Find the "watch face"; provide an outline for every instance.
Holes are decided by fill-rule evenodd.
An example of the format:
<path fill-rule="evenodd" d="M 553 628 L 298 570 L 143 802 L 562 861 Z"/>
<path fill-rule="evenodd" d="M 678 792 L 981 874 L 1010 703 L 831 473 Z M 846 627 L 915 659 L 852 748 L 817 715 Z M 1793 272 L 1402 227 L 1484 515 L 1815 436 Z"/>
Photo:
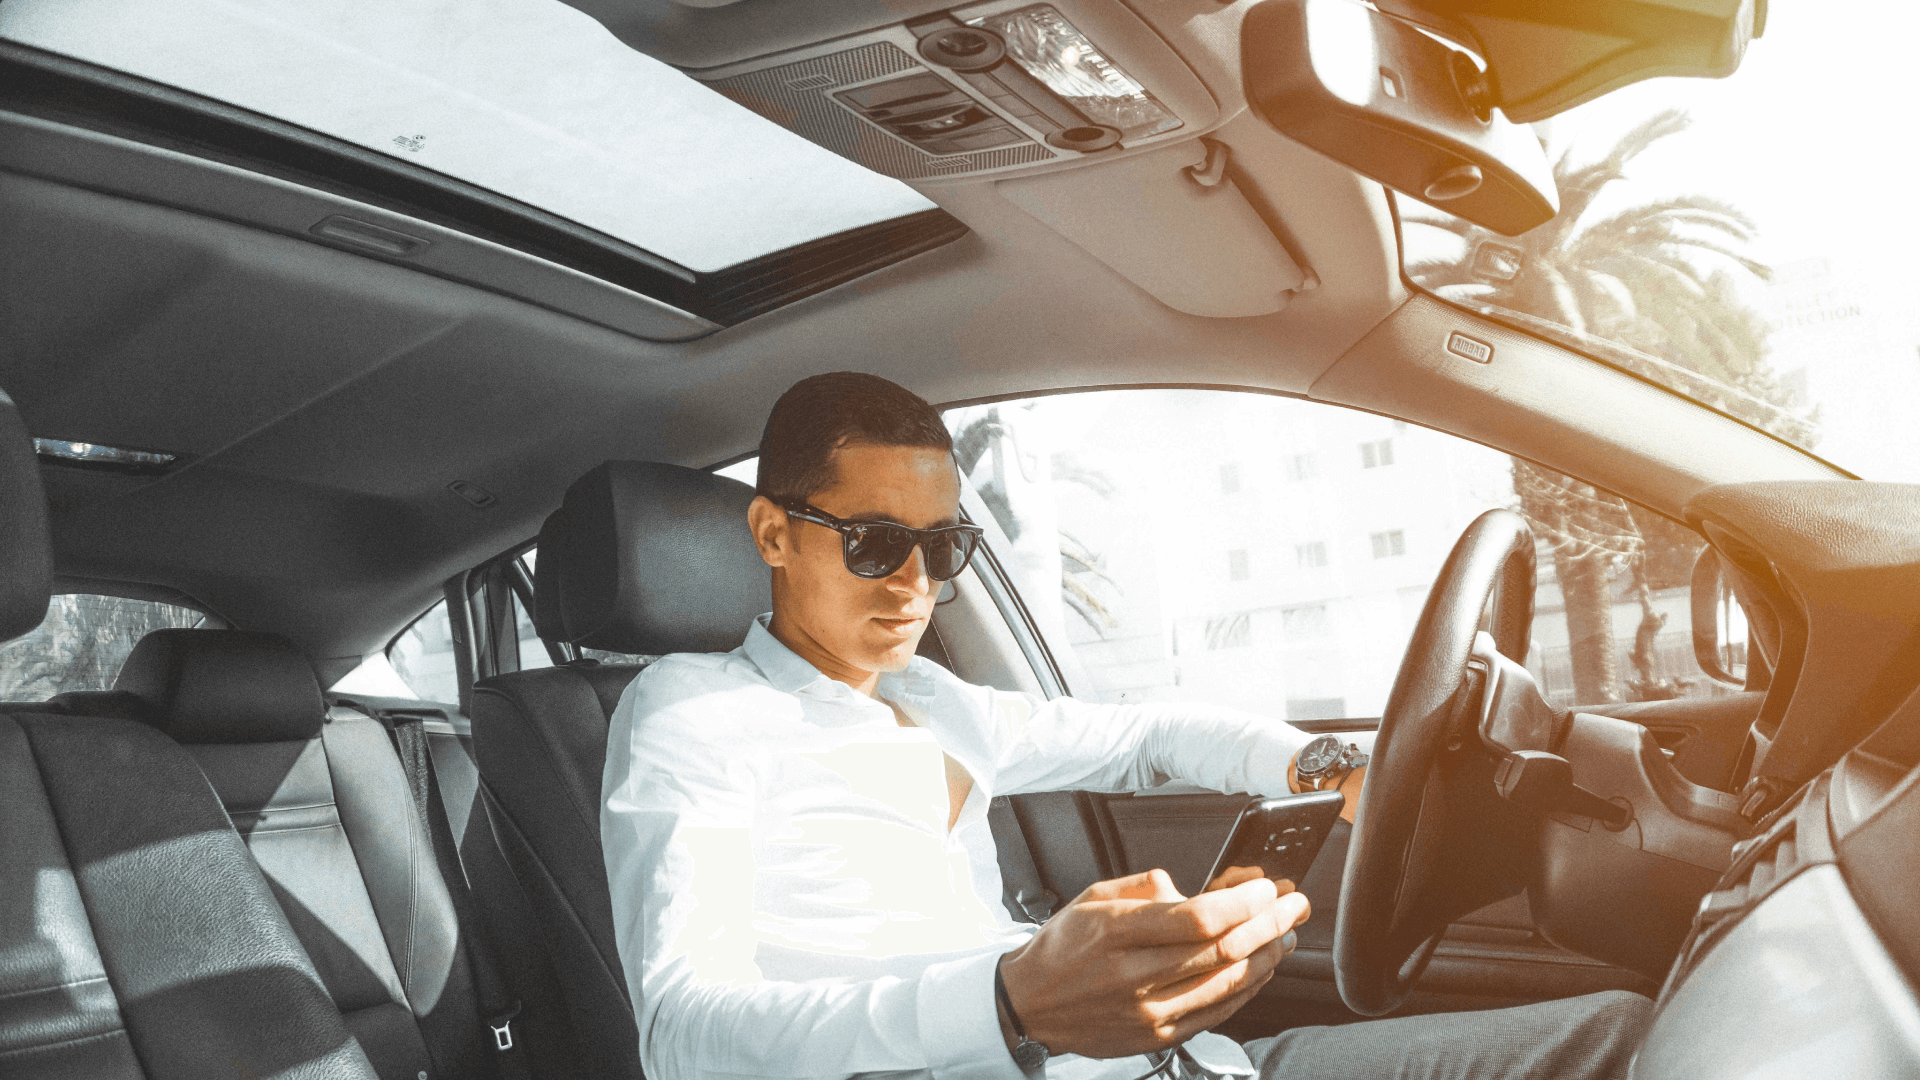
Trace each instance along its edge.
<path fill-rule="evenodd" d="M 1012 1054 L 1017 1066 L 1025 1073 L 1032 1073 L 1043 1068 L 1049 1056 L 1047 1048 L 1042 1044 L 1024 1039 L 1013 1049 Z"/>
<path fill-rule="evenodd" d="M 1296 758 L 1296 773 L 1305 776 L 1312 776 L 1325 772 L 1340 760 L 1343 748 L 1339 739 L 1330 735 L 1323 735 L 1306 744 L 1299 752 Z"/>

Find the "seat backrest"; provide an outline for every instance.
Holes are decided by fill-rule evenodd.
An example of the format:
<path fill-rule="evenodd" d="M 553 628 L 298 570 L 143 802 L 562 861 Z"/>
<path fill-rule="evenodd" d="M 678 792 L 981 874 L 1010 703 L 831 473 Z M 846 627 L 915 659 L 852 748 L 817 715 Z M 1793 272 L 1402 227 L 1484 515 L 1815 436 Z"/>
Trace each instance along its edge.
<path fill-rule="evenodd" d="M 477 684 L 472 701 L 473 738 L 488 814 L 548 951 L 579 1041 L 580 1062 L 595 1076 L 640 1077 L 639 1038 L 615 937 L 598 827 L 609 721 L 624 691 L 645 666 L 583 662 L 492 677 Z M 753 489 L 731 479 L 677 465 L 609 461 L 577 481 L 540 533 L 534 617 L 541 636 L 597 649 L 643 655 L 731 649 L 742 642 L 751 619 L 771 608 L 768 573 L 752 543 L 745 519 Z"/>
<path fill-rule="evenodd" d="M 262 877 L 192 760 L 174 741 L 135 723 L 11 709 L 0 717 L 0 1073 L 14 1080 L 83 1077 L 93 1080 L 200 1080 L 265 1076 L 369 1080 L 375 1075 Z M 37 626 L 47 607 L 52 560 L 37 462 L 13 403 L 0 393 L 0 641 Z"/>
<path fill-rule="evenodd" d="M 114 686 L 118 696 L 140 702 L 135 717 L 178 741 L 201 768 L 262 871 L 344 1020 L 381 1077 L 391 1080 L 479 1075 L 491 1067 L 454 908 L 396 752 L 382 723 L 363 713 L 326 706 L 310 663 L 289 641 L 275 635 L 222 630 L 166 629 L 150 633 L 135 646 Z"/>

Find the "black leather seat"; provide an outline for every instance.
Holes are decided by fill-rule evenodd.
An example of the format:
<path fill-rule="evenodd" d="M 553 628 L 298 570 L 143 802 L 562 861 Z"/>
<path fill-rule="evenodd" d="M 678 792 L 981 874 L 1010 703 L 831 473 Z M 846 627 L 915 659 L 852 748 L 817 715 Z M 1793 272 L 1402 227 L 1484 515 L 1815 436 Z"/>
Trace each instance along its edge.
<path fill-rule="evenodd" d="M 264 1076 L 372 1080 L 375 1071 L 345 1023 L 255 864 L 187 752 L 155 730 L 126 720 L 85 718 L 22 710 L 0 715 L 0 1073 L 14 1080 L 85 1077 L 91 1080 L 202 1080 Z M 37 460 L 11 401 L 0 393 L 0 641 L 37 626 L 47 607 L 52 562 Z"/>
<path fill-rule="evenodd" d="M 473 735 L 484 803 L 509 864 L 524 893 L 533 926 L 547 950 L 575 1032 L 583 1071 L 595 1077 L 640 1077 L 639 1038 L 615 941 L 599 828 L 600 794 L 609 722 L 618 700 L 644 664 L 601 664 L 591 660 L 484 679 L 473 693 Z M 750 620 L 771 608 L 768 571 L 753 546 L 744 518 L 753 489 L 725 477 L 672 465 L 609 461 L 578 480 L 539 534 L 534 621 L 542 637 L 588 648 L 641 655 L 733 649 L 743 642 Z"/>
<path fill-rule="evenodd" d="M 197 761 L 254 856 L 340 1013 L 382 1079 L 480 1077 L 492 1068 L 453 904 L 394 747 L 382 723 L 357 711 L 327 707 L 310 664 L 291 643 L 276 635 L 223 630 L 165 629 L 147 634 L 130 653 L 112 695 L 81 704 L 128 707 L 133 716 L 172 737 Z"/>

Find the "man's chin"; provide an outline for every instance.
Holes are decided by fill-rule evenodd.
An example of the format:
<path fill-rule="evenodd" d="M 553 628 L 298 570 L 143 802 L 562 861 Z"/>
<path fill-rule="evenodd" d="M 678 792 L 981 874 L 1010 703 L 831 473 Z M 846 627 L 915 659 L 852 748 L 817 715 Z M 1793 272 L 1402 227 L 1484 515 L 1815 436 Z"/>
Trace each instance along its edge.
<path fill-rule="evenodd" d="M 878 632 L 870 636 L 868 656 L 870 663 L 869 670 L 880 671 L 896 671 L 904 669 L 915 654 L 919 642 L 928 624 L 923 620 L 916 620 L 903 632 L 895 631 L 876 621 Z"/>

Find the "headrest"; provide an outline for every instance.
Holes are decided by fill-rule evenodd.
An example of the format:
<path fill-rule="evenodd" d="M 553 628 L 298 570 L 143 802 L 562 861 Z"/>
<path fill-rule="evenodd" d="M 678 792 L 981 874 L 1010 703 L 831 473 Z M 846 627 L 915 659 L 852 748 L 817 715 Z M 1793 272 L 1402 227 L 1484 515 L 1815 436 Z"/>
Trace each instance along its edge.
<path fill-rule="evenodd" d="M 44 620 L 52 587 L 52 556 L 45 498 L 35 448 L 12 400 L 0 390 L 0 642 L 31 632 Z"/>
<path fill-rule="evenodd" d="M 562 548 L 565 541 L 566 521 L 564 511 L 557 510 L 544 521 L 536 542 L 536 558 L 534 572 L 534 597 L 530 619 L 533 627 L 542 640 L 565 641 L 567 637 L 562 611 L 560 578 L 564 557 Z"/>
<path fill-rule="evenodd" d="M 771 609 L 770 573 L 753 543 L 746 516 L 754 490 L 743 483 L 708 472 L 668 464 L 616 461 L 597 466 L 568 488 L 559 514 L 565 519 L 558 545 L 562 620 L 572 643 L 587 647 L 634 654 L 724 651 L 740 646 L 753 618 Z M 548 552 L 544 546 L 536 570 L 545 565 Z"/>
<path fill-rule="evenodd" d="M 289 641 L 279 635 L 238 631 L 176 628 L 151 631 L 133 648 L 113 688 L 134 695 L 152 707 L 151 715 L 137 716 L 184 744 L 275 742 L 314 738 L 323 726 L 326 708 L 311 664 Z"/>

